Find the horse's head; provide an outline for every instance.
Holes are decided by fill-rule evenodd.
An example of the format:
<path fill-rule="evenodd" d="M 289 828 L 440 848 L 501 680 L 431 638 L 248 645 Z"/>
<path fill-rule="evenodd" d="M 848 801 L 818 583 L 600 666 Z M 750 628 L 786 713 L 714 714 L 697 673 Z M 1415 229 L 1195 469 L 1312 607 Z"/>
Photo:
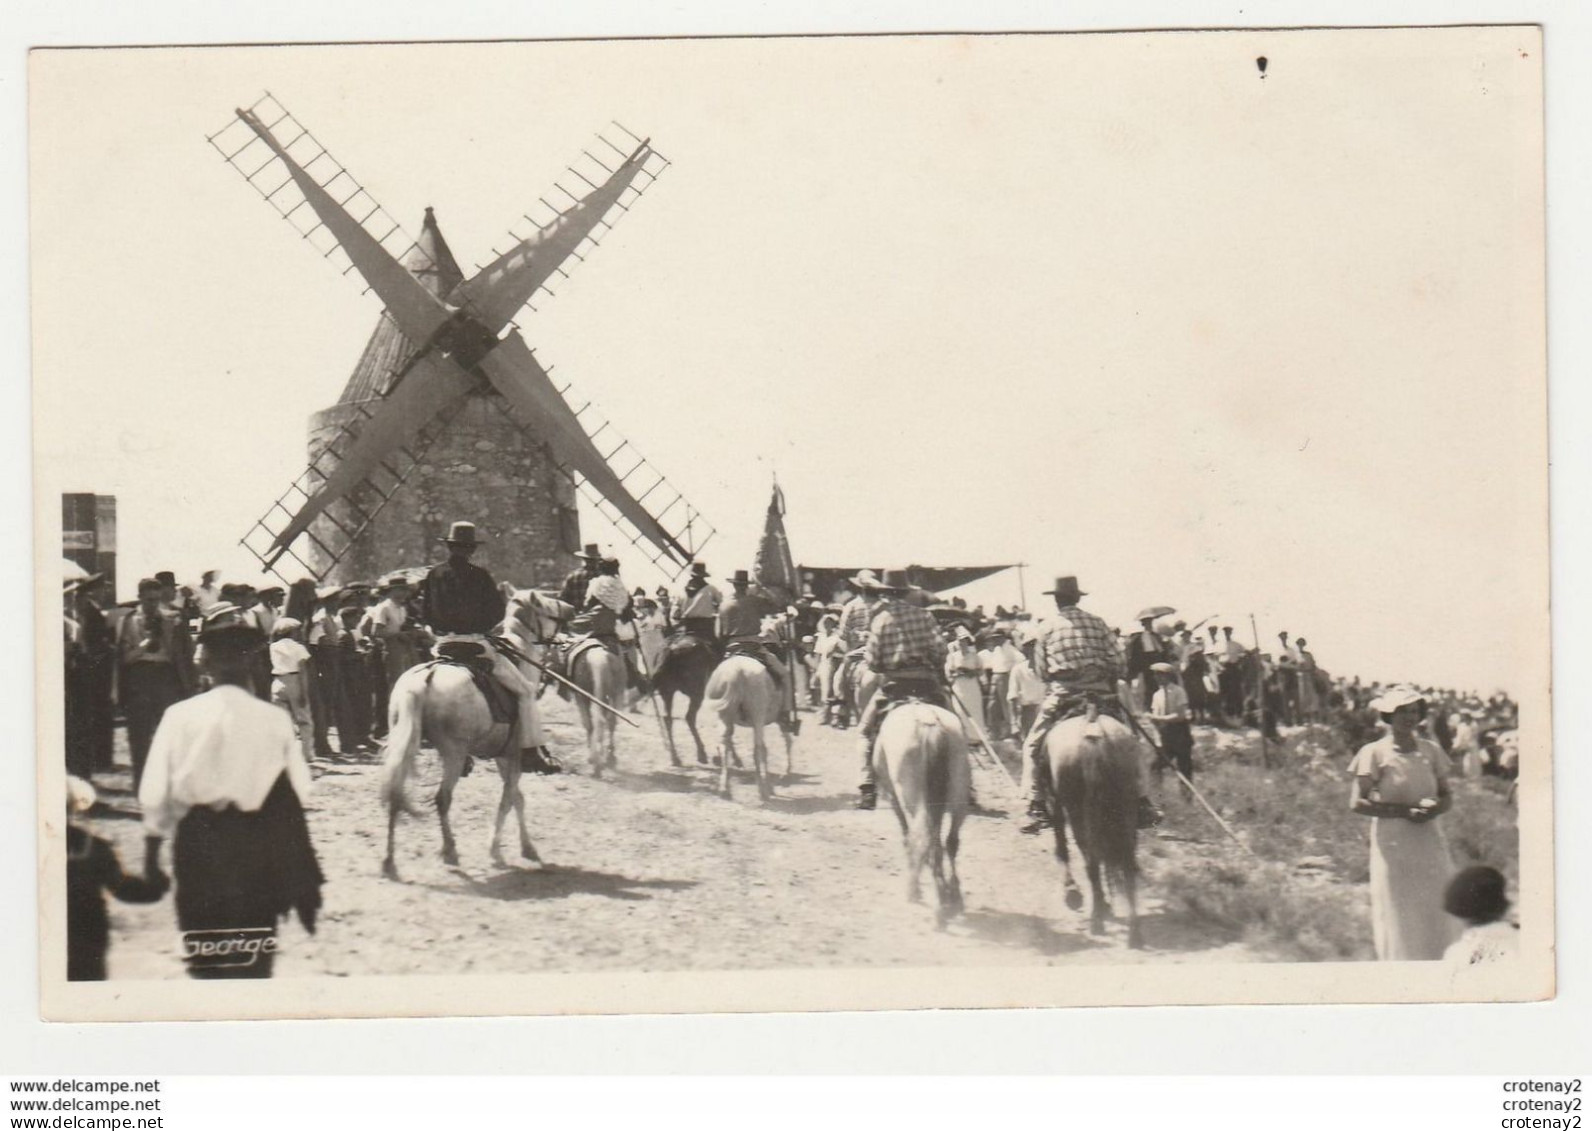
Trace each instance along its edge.
<path fill-rule="evenodd" d="M 573 610 L 569 604 L 533 589 L 510 590 L 506 595 L 506 621 L 516 625 L 534 642 L 545 643 L 552 640 L 562 623 L 572 615 Z"/>

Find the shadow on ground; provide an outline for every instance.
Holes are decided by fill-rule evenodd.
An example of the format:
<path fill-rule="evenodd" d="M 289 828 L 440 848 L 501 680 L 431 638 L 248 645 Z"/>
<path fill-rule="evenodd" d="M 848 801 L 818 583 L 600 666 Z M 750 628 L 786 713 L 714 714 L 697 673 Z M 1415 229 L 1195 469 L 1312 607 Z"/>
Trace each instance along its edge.
<path fill-rule="evenodd" d="M 979 938 L 1005 946 L 1031 950 L 1048 957 L 1065 955 L 1119 945 L 1108 938 L 1092 936 L 1088 933 L 1087 923 L 1081 920 L 1070 930 L 1058 930 L 1052 921 L 1037 915 L 991 909 L 978 909 L 965 912 L 959 922 L 967 932 Z"/>
<path fill-rule="evenodd" d="M 458 870 L 454 873 L 468 892 L 494 899 L 509 901 L 562 899 L 579 894 L 588 894 L 624 901 L 642 901 L 651 899 L 651 891 L 682 891 L 697 887 L 697 881 L 658 879 L 650 880 L 568 866 L 553 865 L 534 870 L 512 867 L 481 879 Z M 426 884 L 418 885 L 436 891 L 459 893 L 461 884 Z"/>

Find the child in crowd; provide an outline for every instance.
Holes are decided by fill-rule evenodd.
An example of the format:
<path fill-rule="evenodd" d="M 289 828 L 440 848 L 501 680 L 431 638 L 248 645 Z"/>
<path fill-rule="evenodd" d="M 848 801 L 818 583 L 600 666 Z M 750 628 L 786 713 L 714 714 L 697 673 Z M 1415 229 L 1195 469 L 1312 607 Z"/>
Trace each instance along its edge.
<path fill-rule="evenodd" d="M 1468 965 L 1484 964 L 1514 957 L 1519 952 L 1519 934 L 1517 926 L 1503 919 L 1510 905 L 1506 895 L 1506 879 L 1497 869 L 1483 865 L 1476 865 L 1460 870 L 1448 884 L 1444 894 L 1444 909 L 1450 914 L 1466 922 L 1467 926 L 1458 939 L 1447 948 L 1443 958 L 1451 964 Z"/>
<path fill-rule="evenodd" d="M 122 902 L 151 903 L 161 899 L 170 884 L 124 872 L 112 844 L 73 823 L 67 825 L 67 980 L 105 980 L 109 932 L 109 916 L 103 893 L 107 891 Z M 70 775 L 67 779 L 67 811 L 70 817 L 84 815 L 97 803 L 94 787 L 86 781 Z"/>

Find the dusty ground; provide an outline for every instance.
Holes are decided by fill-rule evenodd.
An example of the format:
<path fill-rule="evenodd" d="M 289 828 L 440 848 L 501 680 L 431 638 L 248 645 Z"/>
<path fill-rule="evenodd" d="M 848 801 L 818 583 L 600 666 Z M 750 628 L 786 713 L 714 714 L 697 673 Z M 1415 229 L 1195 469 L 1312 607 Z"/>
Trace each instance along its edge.
<path fill-rule="evenodd" d="M 672 769 L 654 720 L 641 707 L 642 730 L 620 726 L 618 776 L 601 782 L 585 776 L 584 742 L 571 708 L 545 698 L 554 745 L 581 775 L 524 779 L 532 835 L 546 866 L 520 866 L 512 832 L 505 836 L 512 867 L 494 867 L 487 852 L 500 781 L 486 762 L 460 784 L 453 809 L 461 866 L 443 865 L 434 815 L 401 821 L 397 883 L 381 878 L 384 826 L 375 760 L 324 763 L 308 807 L 312 834 L 328 882 L 320 929 L 309 937 L 294 923 L 285 929 L 277 976 L 622 969 L 653 970 L 896 965 L 994 965 L 1258 961 L 1267 957 L 1164 910 L 1155 884 L 1159 864 L 1209 850 L 1206 843 L 1150 835 L 1141 841 L 1143 951 L 1128 951 L 1120 922 L 1099 938 L 1090 936 L 1084 914 L 1067 911 L 1048 840 L 1019 835 L 1021 804 L 993 770 L 975 772 L 976 789 L 987 810 L 966 822 L 960 866 L 968 913 L 944 932 L 935 932 L 929 910 L 906 902 L 904 857 L 897 822 L 887 808 L 869 813 L 852 809 L 857 771 L 856 732 L 835 732 L 804 713 L 792 777 L 765 808 L 749 775 L 737 773 L 730 802 L 715 795 L 716 771 Z M 151 906 L 113 905 L 112 978 L 182 978 L 170 899 Z M 88 823 L 115 840 L 128 867 L 142 861 L 141 832 L 124 774 L 98 778 L 106 808 Z M 417 798 L 429 797 L 439 776 L 436 756 L 423 750 L 411 788 Z M 784 769 L 783 750 L 771 731 L 776 769 Z M 693 760 L 681 727 L 682 755 Z"/>

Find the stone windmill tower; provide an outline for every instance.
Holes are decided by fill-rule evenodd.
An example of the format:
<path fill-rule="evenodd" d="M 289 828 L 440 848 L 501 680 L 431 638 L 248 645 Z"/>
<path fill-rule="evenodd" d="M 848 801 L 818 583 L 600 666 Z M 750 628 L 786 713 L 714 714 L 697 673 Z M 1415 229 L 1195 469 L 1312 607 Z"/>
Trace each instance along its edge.
<path fill-rule="evenodd" d="M 489 538 L 485 559 L 499 578 L 522 584 L 547 584 L 568 568 L 580 540 L 577 495 L 651 562 L 673 576 L 701 551 L 715 533 L 691 504 L 567 384 L 557 385 L 522 338 L 514 317 L 551 292 L 546 283 L 588 255 L 668 165 L 647 142 L 621 128 L 625 149 L 600 134 L 595 149 L 614 154 L 605 160 L 588 150 L 567 170 L 575 191 L 560 183 L 530 211 L 507 249 L 466 278 L 428 207 L 419 237 L 412 240 L 310 132 L 268 93 L 208 140 L 234 169 L 334 267 L 360 278 L 383 303 L 382 316 L 338 402 L 311 418 L 309 464 L 241 540 L 270 573 L 346 581 L 431 562 L 449 522 L 468 517 Z"/>
<path fill-rule="evenodd" d="M 381 500 L 377 484 L 363 483 L 314 523 L 309 562 L 329 582 L 376 578 L 395 567 L 419 565 L 438 556 L 438 540 L 456 518 L 474 521 L 489 540 L 482 555 L 499 576 L 521 585 L 551 585 L 574 565 L 573 552 L 581 546 L 576 486 L 539 442 L 521 426 L 503 397 L 488 387 L 470 392 L 389 500 Z M 379 319 L 338 401 L 310 418 L 309 455 L 311 464 L 350 429 L 357 430 L 414 348 L 390 318 Z M 428 208 L 405 266 L 433 296 L 446 297 L 465 279 L 439 228 L 433 211 Z M 348 522 L 357 510 L 370 511 L 383 511 L 335 562 L 330 548 L 339 541 L 334 522 Z"/>

